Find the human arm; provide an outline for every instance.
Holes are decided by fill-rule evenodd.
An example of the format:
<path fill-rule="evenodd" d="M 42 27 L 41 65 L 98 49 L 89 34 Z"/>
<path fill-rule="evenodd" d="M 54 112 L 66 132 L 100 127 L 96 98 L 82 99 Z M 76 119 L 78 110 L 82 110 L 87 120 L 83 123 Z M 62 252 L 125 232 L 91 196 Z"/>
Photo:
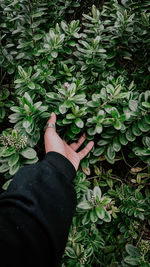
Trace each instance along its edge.
<path fill-rule="evenodd" d="M 79 154 L 80 156 L 75 152 L 85 139 L 85 136 L 80 138 L 79 144 L 73 143 L 70 147 L 58 136 L 54 129 L 50 128 L 46 130 L 45 137 L 45 143 L 46 155 L 44 160 L 35 164 L 26 166 L 20 169 L 13 179 L 8 188 L 7 191 L 0 196 L 0 240 L 1 262 L 3 262 L 3 267 L 13 267 L 36 266 L 43 267 L 58 266 L 62 256 L 67 240 L 69 229 L 76 206 L 76 194 L 72 182 L 75 177 L 78 166 L 80 161 L 79 157 L 83 157 L 88 153 L 90 148 L 89 146 Z M 51 120 L 56 120 L 55 115 L 51 116 Z"/>

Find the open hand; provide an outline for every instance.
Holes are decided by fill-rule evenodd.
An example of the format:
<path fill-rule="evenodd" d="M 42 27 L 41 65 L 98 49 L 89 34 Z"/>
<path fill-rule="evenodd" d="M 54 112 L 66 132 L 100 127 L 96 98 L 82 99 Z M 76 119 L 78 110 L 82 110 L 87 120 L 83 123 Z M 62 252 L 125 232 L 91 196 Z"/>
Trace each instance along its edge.
<path fill-rule="evenodd" d="M 75 142 L 70 145 L 67 144 L 66 141 L 61 139 L 54 128 L 50 127 L 49 126 L 46 130 L 44 137 L 45 143 L 45 149 L 46 153 L 51 152 L 49 151 L 54 151 L 59 153 L 66 157 L 73 165 L 77 171 L 81 159 L 82 159 L 89 153 L 92 148 L 95 142 L 91 141 L 86 145 L 84 149 L 77 153 L 77 149 L 82 145 L 86 138 L 85 134 L 82 135 L 79 139 L 77 143 L 75 143 Z M 48 123 L 52 123 L 55 124 L 56 122 L 56 117 L 55 113 L 52 113 L 49 120 L 48 119 Z"/>

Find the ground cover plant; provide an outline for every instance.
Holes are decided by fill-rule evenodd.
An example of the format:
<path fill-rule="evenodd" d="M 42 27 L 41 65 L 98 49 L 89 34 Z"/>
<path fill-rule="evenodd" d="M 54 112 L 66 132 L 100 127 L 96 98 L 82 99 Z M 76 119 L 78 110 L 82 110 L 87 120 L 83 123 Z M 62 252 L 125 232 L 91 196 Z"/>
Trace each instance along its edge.
<path fill-rule="evenodd" d="M 0 183 L 2 187 L 1 192 L 6 189 L 15 174 L 21 166 L 37 162 L 43 158 L 44 154 L 43 132 L 46 122 L 53 110 L 57 115 L 57 130 L 62 138 L 69 142 L 76 141 L 84 131 L 88 140 L 94 140 L 95 144 L 92 150 L 82 162 L 74 182 L 78 201 L 76 212 L 71 226 L 67 244 L 62 262 L 62 267 L 102 266 L 113 267 L 124 267 L 131 266 L 150 267 L 150 255 L 150 5 L 149 1 L 131 0 L 94 1 L 56 0 L 50 1 L 0 0 L 0 26 L 1 30 L 0 39 L 0 80 L 1 84 L 0 93 L 0 120 L 1 124 L 0 147 Z"/>

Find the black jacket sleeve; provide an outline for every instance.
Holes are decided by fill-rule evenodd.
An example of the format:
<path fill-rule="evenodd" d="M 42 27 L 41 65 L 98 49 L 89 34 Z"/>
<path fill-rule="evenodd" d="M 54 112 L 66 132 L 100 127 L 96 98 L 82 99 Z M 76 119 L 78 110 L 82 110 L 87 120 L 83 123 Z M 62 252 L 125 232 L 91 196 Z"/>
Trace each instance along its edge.
<path fill-rule="evenodd" d="M 59 266 L 60 264 L 62 255 L 64 251 L 70 226 L 76 205 L 76 194 L 72 182 L 76 175 L 76 171 L 74 167 L 67 158 L 56 152 L 48 152 L 45 157 L 44 160 L 35 164 L 26 166 L 21 168 L 14 177 L 6 192 L 2 193 L 0 196 L 0 260 L 3 267 L 28 267 L 32 266 L 46 267 Z"/>

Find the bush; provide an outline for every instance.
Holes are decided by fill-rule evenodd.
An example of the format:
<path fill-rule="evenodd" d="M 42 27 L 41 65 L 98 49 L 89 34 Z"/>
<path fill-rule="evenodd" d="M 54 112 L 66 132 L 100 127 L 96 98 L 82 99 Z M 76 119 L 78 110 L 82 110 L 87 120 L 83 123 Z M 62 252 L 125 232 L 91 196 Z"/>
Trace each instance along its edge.
<path fill-rule="evenodd" d="M 46 1 L 21 1 L 0 0 L 1 6 L 1 47 L 0 51 L 1 73 L 1 92 L 0 119 L 2 123 L 2 128 L 0 154 L 0 172 L 5 174 L 1 181 L 6 180 L 2 189 L 6 189 L 13 176 L 22 165 L 35 162 L 44 155 L 43 136 L 43 129 L 50 114 L 53 110 L 57 115 L 57 132 L 68 142 L 78 139 L 82 133 L 86 132 L 87 140 L 94 140 L 95 146 L 86 158 L 82 160 L 75 181 L 78 204 L 71 228 L 66 249 L 63 258 L 62 267 L 77 266 L 149 266 L 150 254 L 149 250 L 150 200 L 149 180 L 150 174 L 150 95 L 149 85 L 150 77 L 150 22 L 149 1 L 121 1 L 113 0 L 100 5 L 93 1 L 93 6 L 89 7 L 87 2 L 69 0 L 64 2 L 60 0 L 51 2 Z M 86 14 L 78 16 L 84 9 Z"/>

